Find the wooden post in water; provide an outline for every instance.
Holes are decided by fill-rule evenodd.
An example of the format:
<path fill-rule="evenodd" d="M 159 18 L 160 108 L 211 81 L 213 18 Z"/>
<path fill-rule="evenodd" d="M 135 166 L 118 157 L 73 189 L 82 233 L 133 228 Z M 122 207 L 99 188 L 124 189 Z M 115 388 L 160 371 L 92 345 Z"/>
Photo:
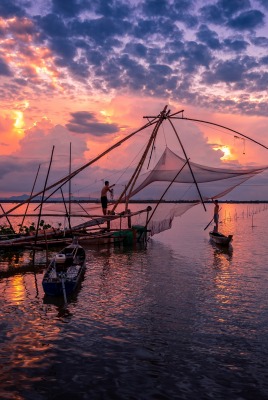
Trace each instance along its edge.
<path fill-rule="evenodd" d="M 128 228 L 131 229 L 132 225 L 131 221 L 131 217 L 132 216 L 128 215 L 127 219 L 128 223 Z M 131 214 L 130 213 L 130 209 L 127 209 L 127 214 Z"/>
<path fill-rule="evenodd" d="M 49 262 L 48 255 L 48 247 L 47 236 L 46 231 L 44 228 L 44 232 L 46 247 L 46 265 L 47 267 Z"/>

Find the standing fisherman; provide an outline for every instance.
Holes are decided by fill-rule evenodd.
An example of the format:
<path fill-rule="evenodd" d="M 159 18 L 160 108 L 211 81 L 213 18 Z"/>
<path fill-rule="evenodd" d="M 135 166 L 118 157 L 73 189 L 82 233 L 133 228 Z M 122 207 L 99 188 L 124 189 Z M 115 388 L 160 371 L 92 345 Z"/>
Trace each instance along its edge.
<path fill-rule="evenodd" d="M 113 197 L 113 189 L 111 189 L 114 185 L 109 186 L 109 181 L 105 181 L 105 184 L 101 191 L 101 201 L 103 213 L 103 215 L 106 215 L 107 213 L 107 208 L 108 204 L 107 193 L 110 192 Z"/>
<path fill-rule="evenodd" d="M 219 207 L 218 200 L 214 200 L 212 199 L 213 202 L 215 206 L 214 207 L 214 215 L 213 219 L 215 224 L 214 231 L 214 232 L 218 232 L 219 215 Z"/>

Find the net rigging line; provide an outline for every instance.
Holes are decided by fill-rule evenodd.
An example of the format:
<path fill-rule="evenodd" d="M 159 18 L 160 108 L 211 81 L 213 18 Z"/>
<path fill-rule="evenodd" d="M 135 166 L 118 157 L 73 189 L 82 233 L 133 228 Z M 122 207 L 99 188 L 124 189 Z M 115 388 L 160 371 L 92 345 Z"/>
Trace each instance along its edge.
<path fill-rule="evenodd" d="M 251 141 L 268 150 L 268 147 L 261 143 L 251 138 L 250 137 L 239 132 L 223 125 L 208 121 L 190 118 L 184 117 L 183 118 L 175 117 L 171 115 L 169 118 L 179 120 L 186 120 L 195 122 L 199 122 L 218 127 L 222 128 L 229 131 L 237 134 Z"/>

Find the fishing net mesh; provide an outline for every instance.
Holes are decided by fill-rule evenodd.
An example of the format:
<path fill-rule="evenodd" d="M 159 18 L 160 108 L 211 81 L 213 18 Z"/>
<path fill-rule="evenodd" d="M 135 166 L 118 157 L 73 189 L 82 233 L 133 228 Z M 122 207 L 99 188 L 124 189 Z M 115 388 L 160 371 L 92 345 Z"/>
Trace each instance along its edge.
<path fill-rule="evenodd" d="M 171 228 L 174 217 L 182 215 L 192 207 L 201 202 L 222 197 L 231 192 L 234 188 L 268 168 L 268 167 L 262 167 L 246 169 L 235 169 L 213 168 L 189 162 L 175 154 L 175 153 L 167 147 L 166 148 L 156 165 L 152 170 L 139 176 L 127 198 L 138 201 L 143 201 L 147 199 L 162 200 L 158 207 L 154 210 L 156 204 L 152 205 L 152 210 L 148 225 L 147 225 L 152 235 Z M 141 223 L 146 224 L 146 219 L 144 215 L 140 219 L 144 218 Z M 115 193 L 118 188 L 115 187 Z M 179 201 L 184 203 L 175 203 Z"/>

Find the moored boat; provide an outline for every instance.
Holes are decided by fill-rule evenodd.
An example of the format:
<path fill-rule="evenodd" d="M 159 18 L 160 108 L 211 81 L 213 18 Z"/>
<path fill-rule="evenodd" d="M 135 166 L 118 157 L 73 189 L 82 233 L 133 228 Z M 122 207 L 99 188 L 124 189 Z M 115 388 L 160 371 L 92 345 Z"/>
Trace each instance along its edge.
<path fill-rule="evenodd" d="M 42 282 L 43 289 L 46 294 L 52 296 L 58 296 L 63 295 L 64 297 L 74 291 L 81 280 L 85 269 L 85 262 L 86 256 L 84 248 L 75 241 L 73 243 L 66 247 L 54 256 L 47 269 L 44 275 Z"/>
<path fill-rule="evenodd" d="M 233 238 L 233 235 L 229 235 L 227 236 L 219 232 L 210 231 L 209 234 L 210 238 L 214 243 L 227 246 L 228 245 L 229 245 Z"/>

